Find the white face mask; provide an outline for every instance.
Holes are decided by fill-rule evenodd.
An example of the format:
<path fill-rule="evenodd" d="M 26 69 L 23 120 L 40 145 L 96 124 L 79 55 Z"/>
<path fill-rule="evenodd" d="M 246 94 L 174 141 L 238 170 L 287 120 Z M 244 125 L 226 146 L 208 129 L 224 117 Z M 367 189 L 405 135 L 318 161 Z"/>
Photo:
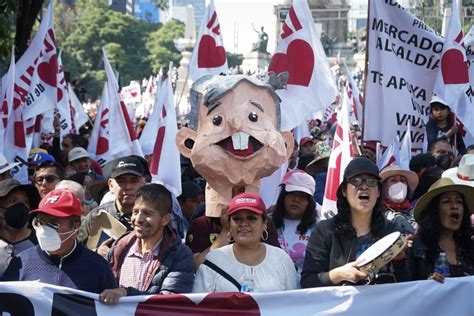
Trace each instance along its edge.
<path fill-rule="evenodd" d="M 61 241 L 59 234 L 55 229 L 46 225 L 42 225 L 35 228 L 36 234 L 40 248 L 44 251 L 50 252 L 52 251 L 56 251 L 61 248 L 62 243 L 72 237 L 74 232 L 78 230 L 73 230 L 65 233 L 61 233 L 61 235 L 66 234 L 71 234 L 67 238 Z"/>
<path fill-rule="evenodd" d="M 401 182 L 398 182 L 389 187 L 388 191 L 388 195 L 390 199 L 394 202 L 398 203 L 402 203 L 406 199 L 407 193 L 407 185 Z"/>

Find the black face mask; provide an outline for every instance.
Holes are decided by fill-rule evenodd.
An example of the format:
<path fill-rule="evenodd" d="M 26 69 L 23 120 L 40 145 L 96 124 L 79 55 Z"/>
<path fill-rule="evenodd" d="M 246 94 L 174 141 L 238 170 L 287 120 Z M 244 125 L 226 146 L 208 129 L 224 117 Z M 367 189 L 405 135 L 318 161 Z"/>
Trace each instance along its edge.
<path fill-rule="evenodd" d="M 441 155 L 436 158 L 436 165 L 442 169 L 445 170 L 451 168 L 452 161 L 452 157 L 451 157 L 447 155 Z"/>
<path fill-rule="evenodd" d="M 29 219 L 29 211 L 27 207 L 22 203 L 17 203 L 7 208 L 4 214 L 5 221 L 7 225 L 15 229 L 19 229 L 25 226 Z"/>

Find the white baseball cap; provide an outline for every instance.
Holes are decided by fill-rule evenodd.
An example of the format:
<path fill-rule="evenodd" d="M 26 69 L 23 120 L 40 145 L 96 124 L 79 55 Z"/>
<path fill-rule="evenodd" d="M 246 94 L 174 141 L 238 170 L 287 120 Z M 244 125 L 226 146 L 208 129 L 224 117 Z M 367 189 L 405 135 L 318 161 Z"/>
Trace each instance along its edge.
<path fill-rule="evenodd" d="M 79 159 L 84 158 L 90 158 L 90 156 L 89 154 L 84 148 L 80 147 L 76 147 L 72 149 L 71 149 L 68 154 L 68 162 L 72 162 Z"/>

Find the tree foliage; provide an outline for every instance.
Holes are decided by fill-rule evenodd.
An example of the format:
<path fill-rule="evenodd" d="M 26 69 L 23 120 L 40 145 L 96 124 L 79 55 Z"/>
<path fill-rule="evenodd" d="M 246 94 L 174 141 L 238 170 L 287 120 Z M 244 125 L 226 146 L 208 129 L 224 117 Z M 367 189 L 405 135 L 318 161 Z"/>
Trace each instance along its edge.
<path fill-rule="evenodd" d="M 175 40 L 184 36 L 185 27 L 183 23 L 177 20 L 173 20 L 163 25 L 157 30 L 149 35 L 146 43 L 146 47 L 149 52 L 148 60 L 150 62 L 153 73 L 157 73 L 161 67 L 167 68 L 170 61 L 172 61 L 174 65 L 178 65 L 181 58 L 181 54 L 175 46 L 174 40 Z"/>
<path fill-rule="evenodd" d="M 77 22 L 72 33 L 66 37 L 63 47 L 64 51 L 63 60 L 65 69 L 70 72 L 70 78 L 77 83 L 86 87 L 89 95 L 94 98 L 100 94 L 104 77 L 102 48 L 105 48 L 112 65 L 120 74 L 121 81 L 127 84 L 130 80 L 144 77 L 151 73 L 150 64 L 148 60 L 148 53 L 145 47 L 145 40 L 152 30 L 157 28 L 157 24 L 147 23 L 130 16 L 109 10 L 102 6 L 80 5 L 76 7 L 77 13 Z"/>

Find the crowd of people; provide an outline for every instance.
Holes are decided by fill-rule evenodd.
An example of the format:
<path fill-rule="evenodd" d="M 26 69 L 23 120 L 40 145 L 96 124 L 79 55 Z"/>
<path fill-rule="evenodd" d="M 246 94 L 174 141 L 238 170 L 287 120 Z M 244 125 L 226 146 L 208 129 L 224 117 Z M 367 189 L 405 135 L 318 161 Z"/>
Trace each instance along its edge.
<path fill-rule="evenodd" d="M 312 135 L 295 142 L 295 150 L 288 160 L 288 170 L 280 184 L 280 190 L 275 205 L 266 205 L 258 194 L 238 191 L 220 217 L 206 216 L 205 181 L 186 158 L 182 157 L 182 194 L 176 197 L 162 184 L 151 183 L 151 176 L 146 159 L 136 156 L 120 157 L 101 167 L 87 152 L 87 139 L 79 135 L 55 136 L 51 146 L 33 149 L 28 160 L 29 184 L 22 184 L 12 178 L 11 172 L 18 164 L 7 161 L 0 153 L 0 275 L 2 281 L 24 281 L 33 280 L 98 293 L 103 304 L 116 304 L 121 297 L 134 295 L 232 291 L 253 292 L 267 292 L 326 286 L 376 284 L 432 279 L 442 283 L 446 277 L 460 277 L 474 274 L 474 159 L 474 145 L 464 146 L 455 150 L 457 128 L 449 118 L 449 108 L 436 100 L 432 104 L 432 121 L 429 125 L 429 152 L 415 155 L 410 162 L 410 170 L 403 169 L 395 163 L 379 170 L 374 160 L 375 156 L 369 145 L 347 165 L 337 192 L 337 212 L 332 218 L 323 220 L 319 215 L 323 199 L 331 147 L 331 123 L 312 122 Z M 393 232 L 401 232 L 406 245 L 397 256 L 375 273 L 360 268 L 360 257 L 370 246 Z"/>

